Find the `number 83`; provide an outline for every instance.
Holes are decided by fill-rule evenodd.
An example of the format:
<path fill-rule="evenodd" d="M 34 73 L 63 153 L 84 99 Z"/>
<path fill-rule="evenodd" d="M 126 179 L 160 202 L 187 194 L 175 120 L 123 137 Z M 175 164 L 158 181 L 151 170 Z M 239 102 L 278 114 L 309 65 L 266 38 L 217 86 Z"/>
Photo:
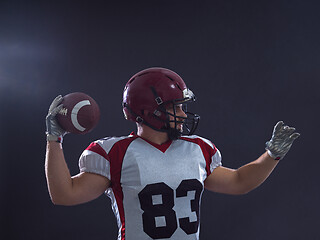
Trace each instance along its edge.
<path fill-rule="evenodd" d="M 138 195 L 142 211 L 144 211 L 142 215 L 143 225 L 144 232 L 154 239 L 169 238 L 172 236 L 178 227 L 176 212 L 173 210 L 174 204 L 174 190 L 163 182 L 160 183 L 150 184 L 145 187 Z M 196 213 L 197 219 L 196 221 L 190 222 L 189 217 L 181 218 L 178 219 L 180 228 L 187 234 L 193 234 L 198 231 L 199 221 L 199 203 L 201 194 L 203 187 L 201 183 L 196 179 L 189 179 L 181 182 L 176 190 L 176 198 L 185 197 L 189 191 L 195 191 L 195 198 L 190 201 L 191 211 Z M 156 217 L 165 217 L 165 226 L 156 226 Z M 162 198 L 162 203 L 156 205 L 153 201 L 153 196 L 155 196 L 159 194 Z"/>

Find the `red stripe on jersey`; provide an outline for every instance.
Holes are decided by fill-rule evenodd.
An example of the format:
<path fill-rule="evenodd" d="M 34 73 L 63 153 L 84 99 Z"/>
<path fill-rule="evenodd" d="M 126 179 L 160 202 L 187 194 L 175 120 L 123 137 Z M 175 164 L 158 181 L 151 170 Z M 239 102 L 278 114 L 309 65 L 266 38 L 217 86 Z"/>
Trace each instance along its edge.
<path fill-rule="evenodd" d="M 204 156 L 206 163 L 206 167 L 207 175 L 208 177 L 211 173 L 210 169 L 210 165 L 212 161 L 212 158 L 217 151 L 217 150 L 214 144 L 212 144 L 213 146 L 213 148 L 207 143 L 201 139 L 199 138 L 194 138 L 180 137 L 180 139 L 195 143 L 200 146 L 201 149 Z"/>
<path fill-rule="evenodd" d="M 119 141 L 114 144 L 108 154 L 110 161 L 111 182 L 111 186 L 115 196 L 120 216 L 121 224 L 122 224 L 121 235 L 121 240 L 125 240 L 125 220 L 123 202 L 123 193 L 121 183 L 121 173 L 123 160 L 128 147 L 133 140 L 137 138 L 138 137 L 134 136 Z"/>
<path fill-rule="evenodd" d="M 109 158 L 107 153 L 106 152 L 98 143 L 94 142 L 90 144 L 86 149 L 87 150 L 94 152 L 98 154 L 103 157 L 109 161 Z"/>

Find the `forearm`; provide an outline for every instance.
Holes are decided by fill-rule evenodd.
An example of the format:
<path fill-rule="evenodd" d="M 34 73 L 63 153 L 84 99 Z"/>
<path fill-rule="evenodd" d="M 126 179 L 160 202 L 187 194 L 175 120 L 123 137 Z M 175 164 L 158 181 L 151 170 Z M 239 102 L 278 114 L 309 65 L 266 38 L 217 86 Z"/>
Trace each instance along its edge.
<path fill-rule="evenodd" d="M 238 176 L 238 180 L 241 187 L 243 193 L 246 193 L 252 190 L 257 187 L 264 182 L 274 169 L 278 163 L 279 161 L 275 160 L 269 156 L 267 152 L 263 153 L 258 159 L 243 166 L 236 170 Z"/>
<path fill-rule="evenodd" d="M 52 202 L 56 204 L 63 204 L 67 201 L 69 193 L 72 191 L 72 179 L 68 168 L 65 160 L 61 144 L 53 141 L 48 141 L 47 144 L 45 164 L 45 170 L 48 188 L 51 198 Z"/>

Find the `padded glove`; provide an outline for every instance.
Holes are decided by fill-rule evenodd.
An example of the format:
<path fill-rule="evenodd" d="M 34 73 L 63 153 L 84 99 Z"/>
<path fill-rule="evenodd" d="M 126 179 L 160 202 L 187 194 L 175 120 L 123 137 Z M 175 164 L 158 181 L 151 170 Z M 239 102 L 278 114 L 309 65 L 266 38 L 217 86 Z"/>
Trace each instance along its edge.
<path fill-rule="evenodd" d="M 54 141 L 62 143 L 63 139 L 63 138 L 67 133 L 58 123 L 56 117 L 57 113 L 61 110 L 63 106 L 61 103 L 63 99 L 64 98 L 60 95 L 54 99 L 49 108 L 48 115 L 47 113 L 46 120 L 46 129 L 47 141 Z"/>
<path fill-rule="evenodd" d="M 284 126 L 284 122 L 283 121 L 279 121 L 275 126 L 273 132 L 272 137 L 270 141 L 266 142 L 266 149 L 271 157 L 276 160 L 280 160 L 284 158 L 284 157 L 292 146 L 294 140 L 298 138 L 300 134 L 295 132 L 296 129 L 292 127 L 286 126 Z"/>

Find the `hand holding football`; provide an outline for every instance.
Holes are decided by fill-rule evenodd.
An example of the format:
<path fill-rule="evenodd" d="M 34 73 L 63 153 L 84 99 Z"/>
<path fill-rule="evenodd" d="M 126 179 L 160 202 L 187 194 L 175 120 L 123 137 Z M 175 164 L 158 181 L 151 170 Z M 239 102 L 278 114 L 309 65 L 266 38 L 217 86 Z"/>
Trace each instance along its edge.
<path fill-rule="evenodd" d="M 89 132 L 98 124 L 100 117 L 100 110 L 98 105 L 95 100 L 91 97 L 84 93 L 78 92 L 68 94 L 63 97 L 62 103 L 63 107 L 57 115 L 57 120 L 59 124 L 62 128 L 68 132 L 78 134 L 84 134 Z"/>

